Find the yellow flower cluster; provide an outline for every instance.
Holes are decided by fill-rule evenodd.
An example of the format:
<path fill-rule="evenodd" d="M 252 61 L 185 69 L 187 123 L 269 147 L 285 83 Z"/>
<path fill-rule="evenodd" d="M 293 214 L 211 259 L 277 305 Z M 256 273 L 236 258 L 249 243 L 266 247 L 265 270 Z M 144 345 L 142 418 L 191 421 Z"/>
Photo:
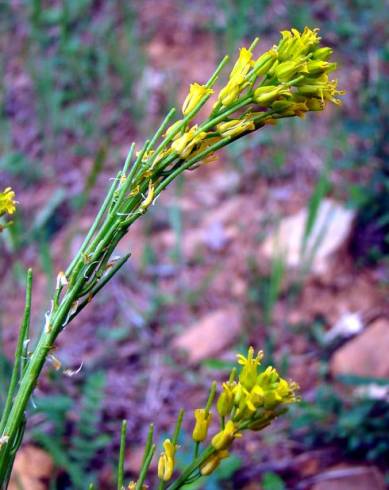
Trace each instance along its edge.
<path fill-rule="evenodd" d="M 270 423 L 273 418 L 277 416 L 277 408 L 281 405 L 292 403 L 297 400 L 295 393 L 298 387 L 295 383 L 286 380 L 280 377 L 276 370 L 272 367 L 269 367 L 264 371 L 260 373 L 258 371 L 264 353 L 260 352 L 254 357 L 254 350 L 251 346 L 246 357 L 242 355 L 238 355 L 238 363 L 242 366 L 238 382 L 233 380 L 223 384 L 223 389 L 217 402 L 217 408 L 218 412 L 221 417 L 231 416 L 231 422 L 235 424 L 240 423 L 246 424 L 248 428 L 253 429 L 261 425 L 262 422 Z"/>
<path fill-rule="evenodd" d="M 238 61 L 231 73 L 228 83 L 221 91 L 219 95 L 219 102 L 226 107 L 235 103 L 244 88 L 250 87 L 253 92 L 253 101 L 264 107 L 269 107 L 283 115 L 301 115 L 310 110 L 323 110 L 325 101 L 330 101 L 336 104 L 341 104 L 338 95 L 343 95 L 344 91 L 337 90 L 337 81 L 328 79 L 328 74 L 336 68 L 336 64 L 328 61 L 332 53 L 330 47 L 319 47 L 320 39 L 317 33 L 318 29 L 312 30 L 306 27 L 302 33 L 295 29 L 281 32 L 281 42 L 260 56 L 256 61 L 252 60 L 251 52 L 245 48 L 242 48 Z M 257 88 L 253 87 L 259 77 L 266 77 Z M 272 106 L 273 102 L 282 100 L 286 103 L 281 106 Z"/>
<path fill-rule="evenodd" d="M 344 91 L 337 90 L 337 80 L 329 80 L 329 73 L 336 69 L 336 64 L 328 61 L 332 53 L 330 47 L 320 47 L 320 38 L 317 33 L 318 29 L 312 30 L 306 27 L 302 33 L 295 29 L 280 32 L 282 37 L 278 45 L 271 50 L 272 56 L 276 53 L 272 63 L 267 65 L 267 71 L 260 74 L 265 75 L 265 80 L 261 86 L 254 90 L 254 99 L 260 106 L 269 107 L 277 113 L 286 116 L 296 115 L 301 116 L 309 110 L 324 110 L 326 100 L 337 104 L 341 103 L 337 96 L 343 95 Z M 254 65 L 254 71 L 257 76 L 259 74 Z"/>
<path fill-rule="evenodd" d="M 214 92 L 209 86 L 196 83 L 191 84 L 182 108 L 183 115 L 187 117 L 176 122 L 167 129 L 165 136 L 170 137 L 172 141 L 167 152 L 174 153 L 184 160 L 194 157 L 219 141 L 223 138 L 236 138 L 270 123 L 274 123 L 280 118 L 296 116 L 303 117 L 307 111 L 322 111 L 327 101 L 340 104 L 339 96 L 345 92 L 337 89 L 337 80 L 329 80 L 329 74 L 336 68 L 336 64 L 328 61 L 332 53 L 332 48 L 320 46 L 320 39 L 317 29 L 310 29 L 306 27 L 303 32 L 293 29 L 281 32 L 281 41 L 254 60 L 252 51 L 257 39 L 249 49 L 244 47 L 240 49 L 239 56 L 229 75 L 228 82 L 219 92 L 211 114 L 204 124 L 190 126 L 189 122 Z M 243 115 L 236 116 L 237 111 L 243 112 Z M 233 109 L 236 104 L 235 116 Z M 211 125 L 214 117 L 215 124 Z"/>
<path fill-rule="evenodd" d="M 285 405 L 297 401 L 296 391 L 298 387 L 295 382 L 290 382 L 280 377 L 274 367 L 269 367 L 262 371 L 260 369 L 263 353 L 259 352 L 255 355 L 254 349 L 250 346 L 247 356 L 238 355 L 237 360 L 241 367 L 237 381 L 235 369 L 231 374 L 229 381 L 223 384 L 222 390 L 216 404 L 217 411 L 222 421 L 222 429 L 214 435 L 211 441 L 211 445 L 214 450 L 201 467 L 201 474 L 205 475 L 209 474 L 220 464 L 221 460 L 228 456 L 228 451 L 235 439 L 240 438 L 244 430 L 258 431 L 270 424 L 283 410 Z M 199 415 L 195 413 L 196 421 L 195 428 L 199 433 L 200 425 L 204 427 L 200 438 L 194 440 L 203 441 L 207 434 L 209 422 L 204 423 L 203 418 L 199 419 Z"/>
<path fill-rule="evenodd" d="M 14 214 L 15 210 L 16 210 L 15 193 L 10 187 L 6 187 L 4 191 L 0 193 L 0 216 L 6 214 L 10 215 Z"/>
<path fill-rule="evenodd" d="M 243 432 L 247 430 L 258 431 L 270 424 L 276 417 L 285 411 L 285 405 L 297 401 L 296 391 L 298 387 L 294 382 L 290 382 L 280 377 L 276 370 L 272 366 L 261 371 L 261 364 L 263 356 L 262 350 L 256 354 L 251 346 L 246 356 L 239 354 L 236 360 L 241 367 L 238 377 L 236 367 L 232 370 L 229 380 L 223 384 L 221 392 L 216 403 L 216 410 L 219 417 L 219 429 L 212 437 L 203 455 L 199 454 L 200 444 L 205 443 L 214 416 L 212 409 L 217 391 L 216 382 L 212 383 L 207 403 L 205 408 L 199 408 L 194 411 L 194 426 L 192 434 L 192 438 L 195 443 L 195 459 L 197 458 L 200 474 L 204 476 L 211 474 L 219 465 L 221 461 L 229 456 L 229 451 L 235 439 L 243 437 Z M 177 428 L 173 439 L 164 439 L 163 448 L 158 461 L 158 477 L 162 483 L 172 479 L 175 467 L 176 452 L 178 448 L 177 443 Z M 180 428 L 181 418 L 177 426 Z"/>

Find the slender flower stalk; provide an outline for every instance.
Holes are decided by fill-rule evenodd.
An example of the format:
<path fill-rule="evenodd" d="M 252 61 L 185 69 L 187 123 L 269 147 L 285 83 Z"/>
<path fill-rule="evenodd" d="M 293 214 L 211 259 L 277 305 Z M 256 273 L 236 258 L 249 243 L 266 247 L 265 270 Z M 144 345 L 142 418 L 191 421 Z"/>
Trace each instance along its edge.
<path fill-rule="evenodd" d="M 182 118 L 173 123 L 174 110 L 170 111 L 152 138 L 137 153 L 133 144 L 122 169 L 114 178 L 101 207 L 82 245 L 65 272 L 59 272 L 49 310 L 46 314 L 36 346 L 26 361 L 19 361 L 20 348 L 16 357 L 17 373 L 10 386 L 8 397 L 10 401 L 3 414 L 0 436 L 0 484 L 2 489 L 6 488 L 16 452 L 23 438 L 26 408 L 46 360 L 51 354 L 58 336 L 125 264 L 130 254 L 118 259 L 112 257 L 115 248 L 134 222 L 149 210 L 164 189 L 186 170 L 193 169 L 214 156 L 217 151 L 238 139 L 282 118 L 298 116 L 303 118 L 306 112 L 323 110 L 327 102 L 340 103 L 336 80 L 329 80 L 329 74 L 336 66 L 328 61 L 332 50 L 321 45 L 317 30 L 306 29 L 301 33 L 295 29 L 283 31 L 281 41 L 269 51 L 255 59 L 253 50 L 258 40 L 248 49 L 242 48 L 225 85 L 218 94 L 214 94 L 216 82 L 229 57 L 224 58 L 206 84 L 192 84 L 183 105 Z M 226 456 L 226 449 L 243 429 L 260 427 L 269 420 L 262 414 L 260 421 L 247 418 L 254 415 L 263 390 L 266 408 L 284 396 L 282 383 L 277 392 L 267 390 L 260 384 L 251 388 L 242 381 L 235 386 L 231 379 L 218 403 L 218 411 L 222 416 L 222 432 L 216 440 L 222 440 L 224 444 L 217 443 L 198 455 L 193 471 L 203 466 L 203 472 L 208 472 Z M 166 443 L 160 473 L 163 487 L 170 479 L 174 460 L 175 444 Z M 0 196 L 0 214 L 12 214 L 15 209 L 14 192 L 8 187 Z M 156 446 L 151 445 L 145 457 L 143 470 L 134 488 L 141 489 Z M 200 122 L 192 123 L 212 95 L 216 98 L 211 113 Z M 201 438 L 205 433 L 206 418 L 198 413 L 199 425 L 196 438 Z M 28 342 L 28 331 L 23 326 L 21 336 Z M 176 482 L 167 487 L 171 490 L 179 487 Z M 275 375 L 268 373 L 269 379 L 275 380 Z M 231 415 L 231 423 L 223 421 Z M 235 415 L 230 414 L 230 406 Z"/>

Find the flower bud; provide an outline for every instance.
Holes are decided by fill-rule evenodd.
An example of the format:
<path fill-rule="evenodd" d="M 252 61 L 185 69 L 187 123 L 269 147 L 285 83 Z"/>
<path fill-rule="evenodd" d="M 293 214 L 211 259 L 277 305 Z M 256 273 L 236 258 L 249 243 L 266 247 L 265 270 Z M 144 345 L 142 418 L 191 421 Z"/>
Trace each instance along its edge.
<path fill-rule="evenodd" d="M 183 114 L 186 115 L 191 112 L 202 99 L 204 97 L 213 93 L 213 90 L 209 88 L 204 85 L 201 85 L 197 83 L 194 83 L 190 85 L 189 93 L 186 98 L 183 104 L 182 109 Z"/>
<path fill-rule="evenodd" d="M 244 77 L 240 76 L 241 75 L 237 75 L 230 79 L 226 86 L 221 90 L 218 97 L 218 101 L 224 106 L 226 107 L 230 105 L 238 98 L 240 93 L 243 89 L 244 83 Z"/>
<path fill-rule="evenodd" d="M 207 459 L 201 467 L 200 469 L 201 475 L 206 476 L 211 474 L 219 465 L 221 461 L 221 460 L 226 458 L 229 456 L 229 452 L 226 450 L 222 450 L 214 453 Z"/>
<path fill-rule="evenodd" d="M 206 134 L 205 132 L 197 132 L 197 127 L 196 125 L 179 137 L 173 142 L 171 146 L 173 150 L 177 152 L 179 156 L 183 159 L 187 158 L 195 145 L 203 140 Z"/>
<path fill-rule="evenodd" d="M 275 49 L 273 48 L 260 56 L 255 63 L 254 68 L 253 70 L 256 76 L 262 76 L 266 74 L 273 66 L 277 60 L 277 53 Z"/>
<path fill-rule="evenodd" d="M 205 440 L 207 436 L 209 426 L 211 422 L 212 418 L 212 414 L 208 412 L 207 414 L 205 409 L 197 409 L 194 411 L 195 421 L 195 425 L 193 430 L 192 437 L 195 442 L 201 442 Z"/>
<path fill-rule="evenodd" d="M 279 85 L 281 86 L 265 86 L 257 88 L 254 92 L 254 98 L 255 102 L 261 105 L 267 105 L 281 96 L 290 96 L 291 94 L 290 89 L 286 87 Z"/>
<path fill-rule="evenodd" d="M 216 406 L 218 413 L 222 418 L 230 414 L 233 407 L 234 400 L 233 387 L 228 383 L 223 383 L 223 390 L 218 399 Z"/>
<path fill-rule="evenodd" d="M 327 73 L 335 69 L 336 69 L 336 63 L 328 63 L 327 61 L 315 60 L 307 63 L 307 69 L 310 76 L 315 75 L 319 75 L 325 73 Z"/>
<path fill-rule="evenodd" d="M 158 463 L 158 477 L 164 481 L 168 481 L 172 478 L 174 470 L 175 458 L 175 452 L 176 448 L 170 440 L 171 439 L 166 439 L 163 443 L 164 450 L 161 454 Z"/>
<path fill-rule="evenodd" d="M 241 434 L 238 433 L 233 422 L 230 419 L 226 424 L 225 428 L 215 435 L 212 439 L 211 444 L 215 449 L 220 450 L 227 449 L 232 443 L 235 438 L 241 437 Z"/>
<path fill-rule="evenodd" d="M 331 48 L 327 47 L 317 48 L 313 53 L 313 59 L 318 60 L 327 61 L 330 57 L 332 55 L 333 51 Z"/>
<path fill-rule="evenodd" d="M 253 121 L 249 120 L 232 120 L 225 122 L 221 123 L 216 126 L 217 131 L 224 137 L 228 136 L 231 137 L 237 136 L 242 133 L 246 131 L 251 131 L 255 129 L 255 125 Z"/>
<path fill-rule="evenodd" d="M 296 115 L 301 117 L 309 110 L 305 102 L 296 102 L 293 100 L 279 100 L 281 101 L 276 101 L 270 106 L 273 110 L 277 111 L 278 114 L 286 116 L 292 116 Z"/>
<path fill-rule="evenodd" d="M 292 79 L 294 75 L 298 72 L 302 65 L 302 63 L 298 61 L 285 61 L 277 66 L 274 70 L 274 74 L 280 81 L 285 82 L 286 82 Z"/>

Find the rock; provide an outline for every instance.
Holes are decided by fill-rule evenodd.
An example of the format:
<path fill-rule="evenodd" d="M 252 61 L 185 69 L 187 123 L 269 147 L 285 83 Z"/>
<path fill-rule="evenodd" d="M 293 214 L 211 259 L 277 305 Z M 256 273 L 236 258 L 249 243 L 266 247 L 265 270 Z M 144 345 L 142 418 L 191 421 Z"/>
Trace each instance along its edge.
<path fill-rule="evenodd" d="M 345 208 L 340 204 L 330 199 L 323 199 L 319 207 L 316 219 L 306 245 L 305 260 L 313 260 L 309 270 L 316 274 L 323 274 L 328 270 L 330 261 L 335 253 L 344 245 L 350 233 L 354 216 L 354 212 Z M 308 212 L 306 207 L 294 215 L 282 220 L 277 230 L 266 239 L 261 249 L 261 253 L 270 261 L 277 256 L 282 255 L 287 266 L 292 269 L 302 266 L 301 250 Z"/>
<path fill-rule="evenodd" d="M 360 313 L 355 313 L 347 312 L 342 315 L 329 331 L 327 331 L 324 338 L 327 343 L 333 342 L 336 338 L 341 337 L 345 338 L 354 336 L 362 331 L 364 327 Z"/>
<path fill-rule="evenodd" d="M 385 378 L 389 377 L 389 321 L 385 319 L 379 319 L 365 329 L 362 334 L 354 338 L 336 351 L 331 360 L 331 371 L 334 376 L 348 374 L 369 377 Z"/>
<path fill-rule="evenodd" d="M 188 362 L 194 364 L 199 362 L 204 359 L 214 356 L 231 344 L 239 333 L 241 324 L 241 315 L 239 309 L 235 307 L 230 307 L 206 315 L 202 318 L 190 328 L 182 333 L 173 343 L 174 348 L 186 351 Z"/>
<path fill-rule="evenodd" d="M 144 452 L 144 446 L 135 446 L 130 448 L 126 450 L 125 462 L 124 466 L 126 471 L 127 471 L 134 475 L 138 475 L 140 471 L 142 464 Z M 154 457 L 150 465 L 151 472 L 157 468 L 157 461 Z"/>
<path fill-rule="evenodd" d="M 384 478 L 380 471 L 376 468 L 372 466 L 336 466 L 318 475 L 314 480 L 321 480 L 312 486 L 312 490 L 384 490 L 386 489 Z"/>
<path fill-rule="evenodd" d="M 23 447 L 18 451 L 13 469 L 9 486 L 9 490 L 18 490 L 21 488 L 31 490 L 44 490 L 49 487 L 47 485 L 53 470 L 53 463 L 51 457 L 44 451 L 32 445 L 28 445 Z"/>
<path fill-rule="evenodd" d="M 205 248 L 213 252 L 222 252 L 229 244 L 234 239 L 238 236 L 239 232 L 236 226 L 242 207 L 242 197 L 237 197 L 230 199 L 219 206 L 213 211 L 208 211 L 203 221 L 196 227 L 186 229 L 183 234 L 181 245 L 184 257 L 188 259 L 192 259 L 203 252 Z M 176 246 L 177 238 L 176 233 L 170 229 L 160 233 L 158 236 L 159 242 L 166 249 L 170 249 Z"/>

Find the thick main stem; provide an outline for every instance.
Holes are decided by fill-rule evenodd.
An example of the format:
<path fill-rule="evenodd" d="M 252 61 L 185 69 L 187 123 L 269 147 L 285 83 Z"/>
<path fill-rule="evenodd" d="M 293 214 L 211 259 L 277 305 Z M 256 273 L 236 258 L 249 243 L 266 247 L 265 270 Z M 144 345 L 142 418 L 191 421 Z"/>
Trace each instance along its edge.
<path fill-rule="evenodd" d="M 75 299 L 82 284 L 81 280 L 79 280 L 65 298 L 56 313 L 49 331 L 43 331 L 36 347 L 30 359 L 25 372 L 20 382 L 19 388 L 13 402 L 12 408 L 7 419 L 2 436 L 6 436 L 8 441 L 1 446 L 0 453 L 0 480 L 1 488 L 5 488 L 8 471 L 8 460 L 17 449 L 13 446 L 15 442 L 29 400 L 38 379 L 48 353 L 53 347 L 55 340 L 61 329 L 64 321 Z"/>

